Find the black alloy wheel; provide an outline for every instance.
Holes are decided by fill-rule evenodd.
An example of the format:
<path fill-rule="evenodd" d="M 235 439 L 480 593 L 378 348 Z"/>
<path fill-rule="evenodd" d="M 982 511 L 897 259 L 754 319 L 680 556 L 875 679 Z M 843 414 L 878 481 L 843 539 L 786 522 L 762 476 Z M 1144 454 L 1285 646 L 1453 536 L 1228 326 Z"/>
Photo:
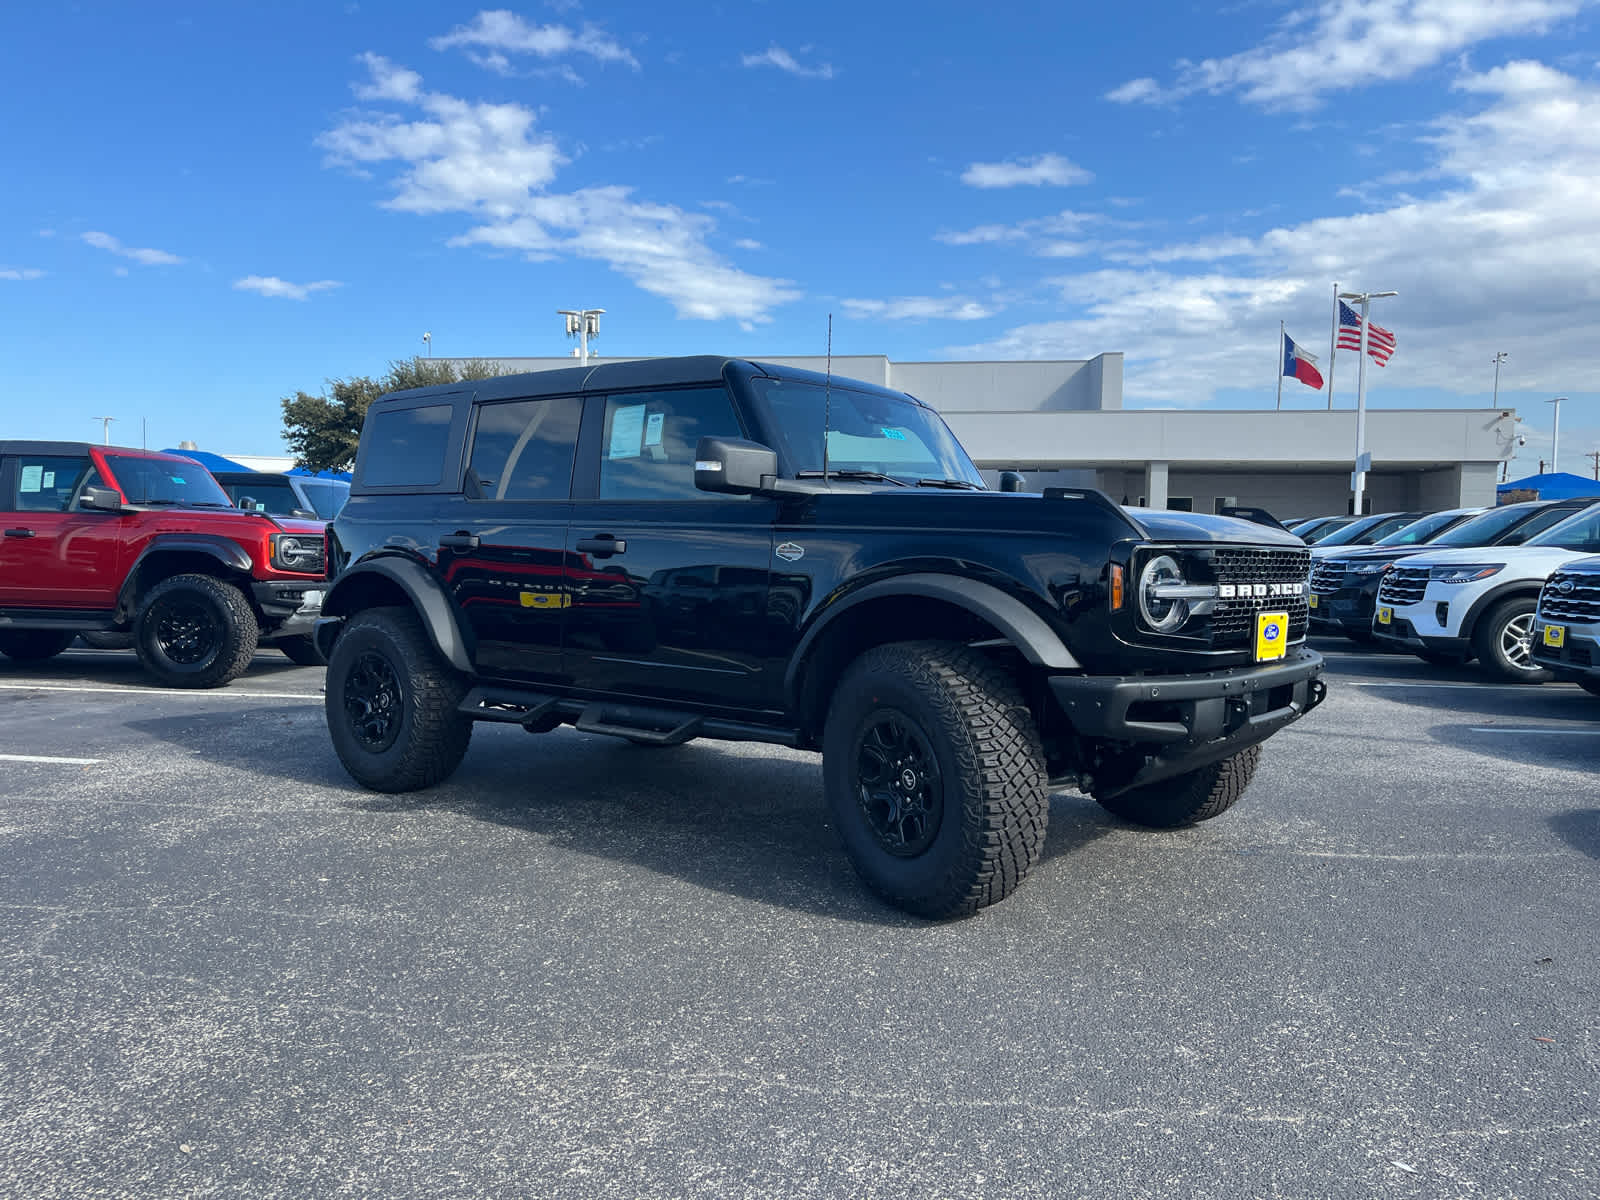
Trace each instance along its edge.
<path fill-rule="evenodd" d="M 214 654 L 222 638 L 224 626 L 212 609 L 191 595 L 179 593 L 165 598 L 154 607 L 152 633 L 157 647 L 168 660 L 180 666 L 194 666 Z"/>
<path fill-rule="evenodd" d="M 169 687 L 206 688 L 227 684 L 247 668 L 258 645 L 259 627 L 255 612 L 239 587 L 229 581 L 205 575 L 191 574 L 170 577 L 149 590 L 132 627 L 134 647 L 144 667 Z"/>
<path fill-rule="evenodd" d="M 943 819 L 943 787 L 937 759 L 923 731 L 902 712 L 886 709 L 872 713 L 859 729 L 855 749 L 857 799 L 863 819 L 880 846 L 891 855 L 906 859 L 922 853 L 934 842 Z"/>
<path fill-rule="evenodd" d="M 399 733 L 404 713 L 405 691 L 392 663 L 380 652 L 370 650 L 361 654 L 351 666 L 342 690 L 342 702 L 353 733 L 362 748 L 372 753 L 380 753 L 393 745 Z"/>

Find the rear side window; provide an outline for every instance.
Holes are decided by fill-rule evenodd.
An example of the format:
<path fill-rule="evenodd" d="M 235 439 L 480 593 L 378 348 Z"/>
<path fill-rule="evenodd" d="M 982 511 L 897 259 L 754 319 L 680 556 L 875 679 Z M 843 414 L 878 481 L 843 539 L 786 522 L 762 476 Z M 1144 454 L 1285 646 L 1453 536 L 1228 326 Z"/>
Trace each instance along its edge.
<path fill-rule="evenodd" d="M 320 519 L 331 520 L 335 518 L 349 493 L 349 484 L 343 481 L 302 478 L 298 481 L 298 485 L 312 509 Z"/>
<path fill-rule="evenodd" d="M 88 457 L 29 456 L 21 455 L 15 461 L 15 491 L 8 501 L 11 511 L 57 512 L 66 511 L 78 488 L 92 468 Z M 90 482 L 98 483 L 98 478 Z"/>
<path fill-rule="evenodd" d="M 564 500 L 570 497 L 573 465 L 583 406 L 581 397 L 570 396 L 479 405 L 467 480 L 467 496 L 474 499 L 519 500 Z"/>
<path fill-rule="evenodd" d="M 369 415 L 370 427 L 362 433 L 368 444 L 363 455 L 363 484 L 376 487 L 435 486 L 441 483 L 453 409 L 449 403 L 383 411 Z"/>
<path fill-rule="evenodd" d="M 601 453 L 600 498 L 668 500 L 725 499 L 729 497 L 697 490 L 694 483 L 694 455 L 700 436 L 743 437 L 741 427 L 725 389 L 714 387 L 659 392 L 614 395 L 607 398 Z"/>

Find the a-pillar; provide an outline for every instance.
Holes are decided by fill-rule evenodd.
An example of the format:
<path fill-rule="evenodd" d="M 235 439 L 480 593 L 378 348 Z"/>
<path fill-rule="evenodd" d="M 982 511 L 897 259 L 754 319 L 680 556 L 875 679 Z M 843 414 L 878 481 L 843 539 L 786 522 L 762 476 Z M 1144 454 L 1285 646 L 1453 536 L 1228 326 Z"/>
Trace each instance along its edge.
<path fill-rule="evenodd" d="M 1166 509 L 1168 502 L 1168 462 L 1147 462 L 1145 477 L 1145 503 L 1150 509 Z"/>

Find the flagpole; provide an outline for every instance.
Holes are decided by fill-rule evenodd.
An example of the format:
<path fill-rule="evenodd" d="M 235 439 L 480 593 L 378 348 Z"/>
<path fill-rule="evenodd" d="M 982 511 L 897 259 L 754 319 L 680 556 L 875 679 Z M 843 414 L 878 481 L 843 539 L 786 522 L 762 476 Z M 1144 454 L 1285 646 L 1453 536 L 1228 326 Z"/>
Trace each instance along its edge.
<path fill-rule="evenodd" d="M 1278 347 L 1277 366 L 1277 397 L 1276 408 L 1281 411 L 1282 387 L 1282 381 L 1284 376 L 1285 356 L 1285 331 L 1284 322 L 1280 320 L 1280 338 Z"/>
<path fill-rule="evenodd" d="M 1362 467 L 1362 457 L 1365 451 L 1365 431 L 1366 409 L 1365 405 L 1366 363 L 1369 336 L 1368 321 L 1370 295 L 1364 292 L 1361 298 L 1361 326 L 1358 371 L 1358 395 L 1356 433 L 1356 469 L 1354 481 L 1354 516 L 1364 515 L 1364 500 L 1366 472 Z"/>
<path fill-rule="evenodd" d="M 1339 284 L 1334 281 L 1333 290 L 1334 295 L 1332 327 L 1330 331 L 1330 353 L 1327 383 L 1327 409 L 1332 410 L 1335 359 L 1339 318 Z"/>

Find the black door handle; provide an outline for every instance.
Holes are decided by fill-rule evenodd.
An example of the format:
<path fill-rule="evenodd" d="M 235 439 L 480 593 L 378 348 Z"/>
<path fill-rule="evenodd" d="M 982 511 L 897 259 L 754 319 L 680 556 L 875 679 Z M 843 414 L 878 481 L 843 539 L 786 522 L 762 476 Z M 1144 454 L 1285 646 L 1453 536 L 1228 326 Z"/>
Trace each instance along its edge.
<path fill-rule="evenodd" d="M 36 536 L 35 531 L 29 528 L 9 528 L 4 531 L 4 535 L 8 537 L 31 538 Z"/>
<path fill-rule="evenodd" d="M 575 547 L 578 552 L 587 553 L 599 558 L 625 553 L 627 544 L 625 540 L 616 538 L 614 535 L 604 534 L 589 538 L 581 538 L 576 541 Z"/>
<path fill-rule="evenodd" d="M 439 541 L 441 548 L 462 549 L 477 549 L 481 543 L 478 535 L 463 533 L 441 535 Z"/>

